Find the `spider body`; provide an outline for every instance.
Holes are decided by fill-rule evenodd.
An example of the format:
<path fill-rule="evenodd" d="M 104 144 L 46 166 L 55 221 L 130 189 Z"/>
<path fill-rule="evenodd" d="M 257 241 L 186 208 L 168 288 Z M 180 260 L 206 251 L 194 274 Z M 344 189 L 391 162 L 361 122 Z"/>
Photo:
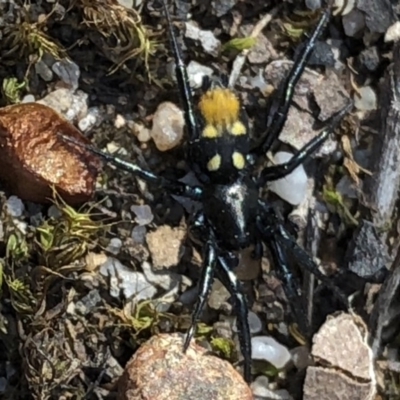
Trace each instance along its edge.
<path fill-rule="evenodd" d="M 247 119 L 244 111 L 236 94 L 219 82 L 213 85 L 208 84 L 206 90 L 199 100 L 197 118 L 199 129 L 199 136 L 195 140 L 189 141 L 187 149 L 191 166 L 203 184 L 203 210 L 206 223 L 212 226 L 217 241 L 224 248 L 228 250 L 239 250 L 249 246 L 255 241 L 255 222 L 258 205 L 258 189 L 254 181 L 247 176 L 247 157 L 250 150 L 250 139 Z"/>
<path fill-rule="evenodd" d="M 212 228 L 220 246 L 230 251 L 243 249 L 255 243 L 256 237 L 256 230 L 255 223 L 257 216 L 258 208 L 258 189 L 254 181 L 244 176 L 240 177 L 226 185 L 219 184 L 205 185 L 204 190 L 203 212 L 207 222 Z"/>
<path fill-rule="evenodd" d="M 203 244 L 203 266 L 199 284 L 199 294 L 192 318 L 192 323 L 187 333 L 184 345 L 185 352 L 195 332 L 196 323 L 203 308 L 215 276 L 226 286 L 232 296 L 236 312 L 240 345 L 244 360 L 244 376 L 247 382 L 251 382 L 251 340 L 246 299 L 242 293 L 241 286 L 232 269 L 237 261 L 237 251 L 253 245 L 257 256 L 261 256 L 263 243 L 269 249 L 278 275 L 284 283 L 285 291 L 298 324 L 304 327 L 306 318 L 299 300 L 299 287 L 289 267 L 288 255 L 293 256 L 300 266 L 308 270 L 327 285 L 346 303 L 341 293 L 319 270 L 317 266 L 286 229 L 271 206 L 260 197 L 259 191 L 267 182 L 285 177 L 307 159 L 328 137 L 351 107 L 346 107 L 333 116 L 325 128 L 299 151 L 285 164 L 265 168 L 255 177 L 253 163 L 249 163 L 249 155 L 253 159 L 264 155 L 278 137 L 284 124 L 293 97 L 294 89 L 305 67 L 317 39 L 330 17 L 330 10 L 326 9 L 295 61 L 293 67 L 279 91 L 274 105 L 275 113 L 268 121 L 265 131 L 261 135 L 262 141 L 255 146 L 251 142 L 246 115 L 235 92 L 220 82 L 208 84 L 200 98 L 197 109 L 194 107 L 186 69 L 181 56 L 166 3 L 163 1 L 176 67 L 176 75 L 183 107 L 188 137 L 187 144 L 187 159 L 202 185 L 193 187 L 180 182 L 168 180 L 138 166 L 66 137 L 65 141 L 84 147 L 115 166 L 163 188 L 173 195 L 185 196 L 201 202 L 202 208 L 194 219 L 193 224 Z"/>

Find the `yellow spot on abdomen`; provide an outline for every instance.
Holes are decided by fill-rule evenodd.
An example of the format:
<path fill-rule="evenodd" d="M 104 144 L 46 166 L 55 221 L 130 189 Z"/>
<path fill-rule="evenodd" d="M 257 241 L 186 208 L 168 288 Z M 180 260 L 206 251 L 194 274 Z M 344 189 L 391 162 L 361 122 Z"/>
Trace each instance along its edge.
<path fill-rule="evenodd" d="M 234 151 L 232 155 L 232 161 L 235 168 L 239 170 L 243 169 L 245 166 L 245 159 L 242 153 Z"/>
<path fill-rule="evenodd" d="M 220 168 L 221 162 L 221 157 L 219 154 L 215 154 L 208 162 L 207 165 L 207 169 L 210 171 L 216 171 Z"/>
<path fill-rule="evenodd" d="M 230 133 L 235 136 L 246 135 L 247 133 L 246 127 L 245 126 L 242 122 L 238 121 L 237 121 L 235 122 L 234 122 L 230 130 Z"/>
<path fill-rule="evenodd" d="M 235 93 L 228 89 L 220 88 L 210 90 L 203 94 L 199 102 L 199 109 L 207 125 L 222 126 L 229 126 L 239 119 L 240 103 Z"/>
<path fill-rule="evenodd" d="M 216 127 L 212 125 L 206 125 L 202 133 L 202 136 L 205 138 L 213 139 L 218 137 L 221 133 L 222 132 L 218 131 Z"/>

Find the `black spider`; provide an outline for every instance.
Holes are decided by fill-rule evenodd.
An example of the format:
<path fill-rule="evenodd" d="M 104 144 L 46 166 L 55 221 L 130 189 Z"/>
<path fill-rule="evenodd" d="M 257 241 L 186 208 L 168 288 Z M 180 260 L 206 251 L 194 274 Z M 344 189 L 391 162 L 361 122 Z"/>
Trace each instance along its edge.
<path fill-rule="evenodd" d="M 321 133 L 308 143 L 285 164 L 267 167 L 254 177 L 256 166 L 250 161 L 259 158 L 267 152 L 278 138 L 286 119 L 296 85 L 314 48 L 317 39 L 330 17 L 329 6 L 324 12 L 295 61 L 292 69 L 283 83 L 273 104 L 276 110 L 256 146 L 252 142 L 245 113 L 236 94 L 221 81 L 207 82 L 195 112 L 186 69 L 177 43 L 167 5 L 163 0 L 163 4 L 176 65 L 175 70 L 180 92 L 188 136 L 186 158 L 202 185 L 193 187 L 177 181 L 171 181 L 133 164 L 66 137 L 65 140 L 88 149 L 116 167 L 132 173 L 140 178 L 163 188 L 173 195 L 184 196 L 202 202 L 202 209 L 194 219 L 195 231 L 200 234 L 203 244 L 203 266 L 199 287 L 199 297 L 192 316 L 192 323 L 187 333 L 184 345 L 185 352 L 194 334 L 197 321 L 206 301 L 215 274 L 227 288 L 234 299 L 241 350 L 244 358 L 244 377 L 248 383 L 251 379 L 251 345 L 247 304 L 233 270 L 237 260 L 236 252 L 253 245 L 256 257 L 261 257 L 263 244 L 270 250 L 278 275 L 282 279 L 289 302 L 300 325 L 305 326 L 305 316 L 299 301 L 299 287 L 288 265 L 288 254 L 294 257 L 297 263 L 308 270 L 332 289 L 346 303 L 341 293 L 319 269 L 307 253 L 297 244 L 271 206 L 260 197 L 259 191 L 266 183 L 286 176 L 307 159 L 327 139 L 351 106 L 346 107 L 333 116 Z"/>

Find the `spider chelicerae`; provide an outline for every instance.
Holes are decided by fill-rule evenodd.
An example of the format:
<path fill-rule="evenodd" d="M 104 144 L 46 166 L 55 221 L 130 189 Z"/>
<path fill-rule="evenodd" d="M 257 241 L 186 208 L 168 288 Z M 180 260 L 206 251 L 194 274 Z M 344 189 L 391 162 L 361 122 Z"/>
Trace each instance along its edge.
<path fill-rule="evenodd" d="M 284 288 L 293 312 L 300 326 L 304 326 L 305 314 L 299 304 L 299 286 L 289 267 L 288 256 L 293 257 L 299 265 L 309 271 L 330 288 L 346 303 L 344 296 L 318 268 L 312 259 L 297 243 L 271 205 L 260 196 L 260 190 L 269 182 L 283 178 L 308 159 L 315 150 L 319 148 L 337 126 L 350 108 L 350 104 L 335 114 L 320 133 L 295 154 L 288 162 L 258 170 L 256 160 L 261 161 L 279 136 L 285 123 L 296 85 L 314 48 L 316 41 L 330 18 L 331 10 L 327 7 L 294 62 L 293 67 L 277 92 L 273 104 L 275 111 L 272 116 L 265 115 L 266 127 L 256 144 L 250 132 L 245 111 L 237 95 L 223 80 L 215 79 L 205 82 L 198 104 L 194 106 L 186 68 L 181 55 L 166 2 L 162 0 L 175 62 L 175 71 L 185 118 L 187 137 L 186 161 L 192 168 L 201 184 L 197 186 L 190 186 L 179 181 L 172 181 L 142 168 L 136 164 L 128 162 L 70 138 L 63 136 L 64 140 L 85 148 L 109 163 L 167 191 L 172 195 L 184 196 L 202 203 L 201 210 L 193 218 L 194 229 L 203 244 L 203 263 L 199 286 L 198 300 L 192 315 L 192 321 L 184 342 L 185 352 L 195 332 L 196 323 L 204 306 L 215 276 L 226 286 L 233 299 L 236 312 L 240 346 L 244 361 L 244 376 L 247 382 L 251 382 L 251 338 L 248 320 L 248 307 L 239 282 L 232 269 L 238 259 L 237 252 L 254 245 L 254 257 L 262 257 L 263 244 L 269 249 L 278 275 L 284 284 Z"/>

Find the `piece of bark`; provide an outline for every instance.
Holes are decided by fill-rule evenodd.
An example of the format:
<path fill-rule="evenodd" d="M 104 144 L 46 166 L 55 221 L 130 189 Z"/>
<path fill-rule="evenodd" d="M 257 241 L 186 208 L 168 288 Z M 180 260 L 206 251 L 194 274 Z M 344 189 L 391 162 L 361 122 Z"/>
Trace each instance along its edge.
<path fill-rule="evenodd" d="M 376 228 L 382 228 L 390 224 L 395 204 L 398 198 L 398 194 L 400 183 L 400 70 L 400 42 L 395 44 L 393 51 L 393 63 L 388 70 L 380 91 L 380 105 L 379 103 L 381 127 L 380 132 L 375 136 L 372 148 L 375 149 L 372 156 L 372 176 L 365 181 L 365 196 L 368 204 L 373 212 L 373 222 Z"/>

